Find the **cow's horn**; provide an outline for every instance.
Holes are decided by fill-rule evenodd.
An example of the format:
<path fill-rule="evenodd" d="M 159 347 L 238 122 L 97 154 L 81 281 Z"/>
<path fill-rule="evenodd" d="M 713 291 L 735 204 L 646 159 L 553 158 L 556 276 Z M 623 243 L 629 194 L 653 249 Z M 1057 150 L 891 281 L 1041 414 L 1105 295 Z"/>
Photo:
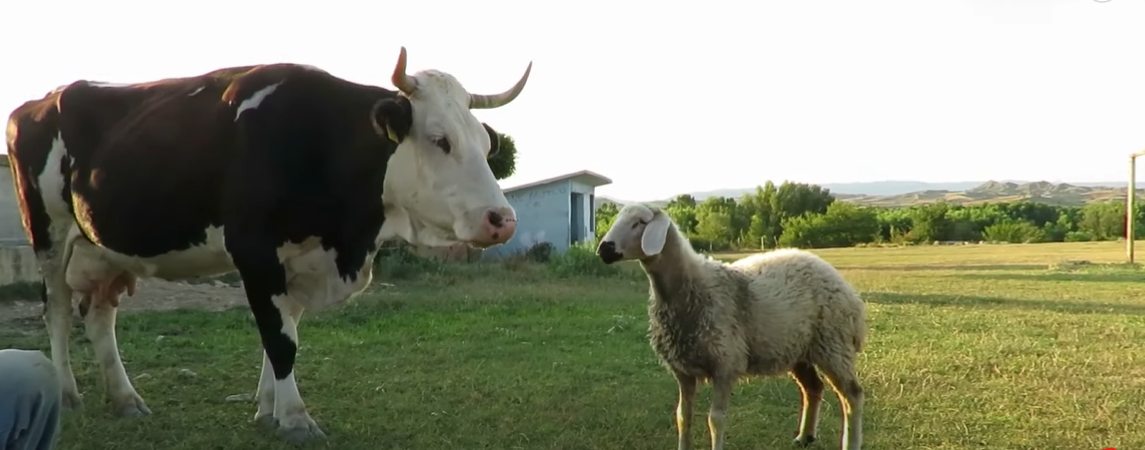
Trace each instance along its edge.
<path fill-rule="evenodd" d="M 417 83 L 416 79 L 406 74 L 407 54 L 405 47 L 401 47 L 399 58 L 392 76 L 392 82 L 399 90 L 407 95 L 411 95 L 417 90 Z"/>
<path fill-rule="evenodd" d="M 524 74 L 518 82 L 509 90 L 498 94 L 492 95 L 470 94 L 470 109 L 491 109 L 503 106 L 513 101 L 523 90 L 529 77 L 531 70 L 532 62 L 530 62 Z"/>

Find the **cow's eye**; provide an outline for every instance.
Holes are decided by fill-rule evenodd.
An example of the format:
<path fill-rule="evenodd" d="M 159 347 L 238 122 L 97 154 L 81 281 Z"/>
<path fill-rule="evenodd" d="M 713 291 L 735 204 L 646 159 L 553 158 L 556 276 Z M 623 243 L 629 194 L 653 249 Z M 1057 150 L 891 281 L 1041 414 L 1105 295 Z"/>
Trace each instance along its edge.
<path fill-rule="evenodd" d="M 432 139 L 433 144 L 437 146 L 441 149 L 446 153 L 450 153 L 451 149 L 450 144 L 447 138 L 443 137 L 436 137 Z"/>

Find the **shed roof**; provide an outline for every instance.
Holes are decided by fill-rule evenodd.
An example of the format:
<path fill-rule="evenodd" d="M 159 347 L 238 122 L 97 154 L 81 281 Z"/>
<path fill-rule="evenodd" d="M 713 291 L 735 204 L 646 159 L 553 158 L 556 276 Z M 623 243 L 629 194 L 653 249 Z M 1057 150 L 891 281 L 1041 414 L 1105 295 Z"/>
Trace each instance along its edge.
<path fill-rule="evenodd" d="M 508 188 L 502 190 L 505 194 L 530 188 L 565 180 L 574 180 L 595 187 L 611 184 L 612 180 L 604 176 L 588 170 L 583 170 L 566 174 L 540 180 Z"/>

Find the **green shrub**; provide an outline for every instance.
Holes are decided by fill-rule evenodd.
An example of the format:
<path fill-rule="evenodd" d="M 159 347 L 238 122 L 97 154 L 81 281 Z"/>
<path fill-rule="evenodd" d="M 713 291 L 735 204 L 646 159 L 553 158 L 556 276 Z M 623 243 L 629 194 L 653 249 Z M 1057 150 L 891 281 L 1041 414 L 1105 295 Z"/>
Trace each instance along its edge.
<path fill-rule="evenodd" d="M 543 263 L 547 263 L 551 258 L 555 248 L 550 242 L 540 242 L 528 248 L 525 253 L 526 259 L 533 262 Z"/>
<path fill-rule="evenodd" d="M 17 300 L 41 300 L 43 292 L 43 282 L 33 282 L 20 281 L 0 286 L 0 301 Z"/>
<path fill-rule="evenodd" d="M 566 251 L 553 255 L 548 261 L 547 266 L 556 276 L 567 277 L 581 276 L 600 277 L 614 276 L 620 273 L 620 268 L 616 265 L 604 264 L 596 254 L 596 243 L 594 239 L 570 246 Z"/>
<path fill-rule="evenodd" d="M 420 275 L 430 273 L 438 273 L 442 271 L 444 263 L 434 259 L 424 257 L 414 254 L 409 246 L 405 244 L 381 248 L 374 260 L 374 275 L 383 281 L 388 280 L 415 278 Z"/>
<path fill-rule="evenodd" d="M 1045 241 L 1045 232 L 1040 228 L 1028 221 L 1004 221 L 985 227 L 982 234 L 986 240 L 1013 243 L 1036 243 Z"/>
<path fill-rule="evenodd" d="M 1089 233 L 1081 231 L 1072 231 L 1066 233 L 1064 237 L 1064 242 L 1086 242 L 1093 241 L 1093 237 Z"/>

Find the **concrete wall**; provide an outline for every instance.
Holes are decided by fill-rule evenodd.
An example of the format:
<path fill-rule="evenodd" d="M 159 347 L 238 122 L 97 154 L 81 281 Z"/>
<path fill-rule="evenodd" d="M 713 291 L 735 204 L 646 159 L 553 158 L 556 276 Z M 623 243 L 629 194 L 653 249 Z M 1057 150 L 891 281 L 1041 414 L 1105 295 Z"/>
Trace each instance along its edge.
<path fill-rule="evenodd" d="M 6 285 L 18 282 L 41 282 L 38 264 L 36 261 L 35 256 L 30 246 L 24 245 L 13 246 L 7 245 L 0 245 L 0 285 Z"/>
<path fill-rule="evenodd" d="M 18 206 L 16 201 L 14 184 L 9 168 L 4 164 L 0 169 L 0 241 L 6 242 L 13 241 L 27 242 L 27 238 L 23 229 Z M 6 156 L 1 157 L 6 164 L 7 161 Z"/>
<path fill-rule="evenodd" d="M 0 213 L 0 285 L 5 285 L 20 281 L 31 282 L 40 282 L 39 268 L 23 228 L 15 195 L 15 189 L 8 163 L 7 155 L 0 156 Z"/>
<path fill-rule="evenodd" d="M 499 258 L 523 252 L 535 244 L 545 242 L 551 243 L 558 252 L 568 248 L 569 240 L 569 218 L 570 210 L 569 199 L 571 188 L 569 180 L 561 180 L 555 182 L 511 192 L 505 195 L 518 215 L 518 228 L 513 237 L 509 242 L 485 251 L 482 256 L 487 259 Z"/>

